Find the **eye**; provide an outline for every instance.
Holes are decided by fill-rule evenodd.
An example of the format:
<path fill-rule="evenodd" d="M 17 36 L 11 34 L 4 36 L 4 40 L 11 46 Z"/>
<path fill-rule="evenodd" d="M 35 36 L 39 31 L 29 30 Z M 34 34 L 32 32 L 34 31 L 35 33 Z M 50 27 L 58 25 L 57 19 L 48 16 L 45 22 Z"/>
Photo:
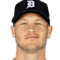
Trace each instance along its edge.
<path fill-rule="evenodd" d="M 40 25 L 40 23 L 35 23 L 38 24 Z M 23 23 L 20 25 L 24 24 L 26 23 Z"/>
<path fill-rule="evenodd" d="M 20 25 L 24 24 L 26 23 L 23 23 Z"/>
<path fill-rule="evenodd" d="M 35 23 L 40 25 L 42 24 L 39 23 Z"/>

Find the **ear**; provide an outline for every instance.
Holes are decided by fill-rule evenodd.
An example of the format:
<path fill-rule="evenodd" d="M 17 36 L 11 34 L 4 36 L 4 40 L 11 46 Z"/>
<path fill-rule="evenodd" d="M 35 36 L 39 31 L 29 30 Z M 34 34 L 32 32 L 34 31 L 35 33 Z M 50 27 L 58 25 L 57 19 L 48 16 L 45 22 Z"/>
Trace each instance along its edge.
<path fill-rule="evenodd" d="M 51 36 L 52 30 L 52 26 L 48 26 L 48 31 L 47 38 L 50 38 Z"/>
<path fill-rule="evenodd" d="M 11 29 L 13 37 L 15 38 L 15 27 L 13 26 L 11 26 Z"/>

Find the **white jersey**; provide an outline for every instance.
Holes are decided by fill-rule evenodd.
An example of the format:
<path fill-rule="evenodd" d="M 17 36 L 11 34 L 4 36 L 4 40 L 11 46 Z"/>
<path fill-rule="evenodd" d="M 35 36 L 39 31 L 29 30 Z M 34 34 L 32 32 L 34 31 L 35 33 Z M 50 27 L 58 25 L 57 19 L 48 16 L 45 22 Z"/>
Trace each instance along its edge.
<path fill-rule="evenodd" d="M 11 60 L 15 60 L 13 59 L 15 58 L 11 59 Z"/>

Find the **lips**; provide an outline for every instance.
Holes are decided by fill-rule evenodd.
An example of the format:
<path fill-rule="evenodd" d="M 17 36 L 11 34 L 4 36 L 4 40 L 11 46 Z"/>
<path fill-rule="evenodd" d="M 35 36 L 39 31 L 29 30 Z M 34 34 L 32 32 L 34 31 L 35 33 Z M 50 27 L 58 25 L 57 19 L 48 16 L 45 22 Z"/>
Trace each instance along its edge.
<path fill-rule="evenodd" d="M 31 36 L 27 36 L 26 39 L 29 38 L 38 38 L 38 36 L 34 35 L 29 35 Z"/>

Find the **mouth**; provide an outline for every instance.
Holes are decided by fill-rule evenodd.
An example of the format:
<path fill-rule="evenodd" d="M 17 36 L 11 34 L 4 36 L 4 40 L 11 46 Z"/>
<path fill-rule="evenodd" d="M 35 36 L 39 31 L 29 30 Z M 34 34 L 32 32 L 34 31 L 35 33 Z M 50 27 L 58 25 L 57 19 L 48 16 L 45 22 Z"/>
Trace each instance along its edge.
<path fill-rule="evenodd" d="M 39 36 L 34 35 L 30 35 L 25 38 L 27 39 L 31 39 L 35 40 L 40 37 L 37 37 Z"/>
<path fill-rule="evenodd" d="M 38 38 L 30 37 L 28 38 L 26 39 L 36 39 Z"/>
<path fill-rule="evenodd" d="M 31 36 L 27 36 L 26 39 L 31 39 L 36 40 L 38 37 L 34 35 L 35 36 L 29 35 Z"/>

